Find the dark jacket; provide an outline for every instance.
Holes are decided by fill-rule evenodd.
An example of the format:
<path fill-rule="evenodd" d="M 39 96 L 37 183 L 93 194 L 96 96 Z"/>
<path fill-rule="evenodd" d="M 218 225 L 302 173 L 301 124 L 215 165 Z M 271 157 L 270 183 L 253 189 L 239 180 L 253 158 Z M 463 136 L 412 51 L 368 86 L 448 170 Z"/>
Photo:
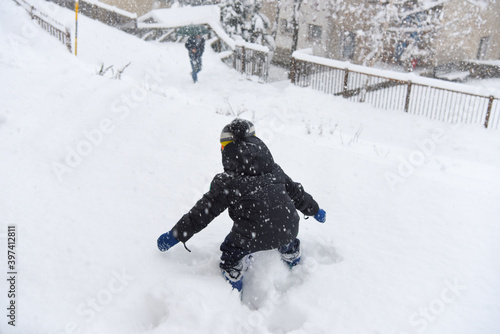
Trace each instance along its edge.
<path fill-rule="evenodd" d="M 273 249 L 288 244 L 297 237 L 299 226 L 299 218 L 296 209 L 309 216 L 315 215 L 319 209 L 318 205 L 311 195 L 305 192 L 301 184 L 295 182 L 275 163 L 271 154 L 267 147 L 259 138 L 253 136 L 238 140 L 227 145 L 222 152 L 224 172 L 216 175 L 211 184 L 210 189 L 180 221 L 173 228 L 174 237 L 184 243 L 204 228 L 216 217 L 229 207 L 229 215 L 234 223 L 228 239 L 234 246 L 243 248 L 255 252 L 261 250 Z"/>
<path fill-rule="evenodd" d="M 190 36 L 185 44 L 185 46 L 188 50 L 190 59 L 194 59 L 199 58 L 201 57 L 204 51 L 205 43 L 205 39 L 202 37 L 197 38 L 197 36 L 193 35 L 194 36 Z M 197 52 L 193 52 L 193 49 L 197 50 L 195 51 Z"/>

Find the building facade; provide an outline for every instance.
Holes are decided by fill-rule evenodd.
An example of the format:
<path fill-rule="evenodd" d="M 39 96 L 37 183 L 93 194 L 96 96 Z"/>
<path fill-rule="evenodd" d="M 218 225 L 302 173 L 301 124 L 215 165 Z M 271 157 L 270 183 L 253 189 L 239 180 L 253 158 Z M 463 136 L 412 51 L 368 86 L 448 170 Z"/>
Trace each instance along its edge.
<path fill-rule="evenodd" d="M 500 1 L 483 0 L 380 0 L 262 0 L 261 12 L 267 16 L 274 25 L 273 35 L 276 43 L 274 61 L 285 65 L 289 64 L 294 37 L 294 17 L 298 18 L 298 32 L 297 49 L 311 48 L 314 55 L 370 66 L 376 63 L 392 63 L 410 68 L 415 66 L 434 67 L 453 62 L 467 60 L 484 61 L 500 59 Z M 170 7 L 174 0 L 101 0 L 101 1 L 141 16 L 154 9 Z M 219 2 L 212 0 L 183 0 L 183 3 L 201 4 Z M 296 17 L 296 6 L 300 1 L 300 8 Z"/>
<path fill-rule="evenodd" d="M 314 55 L 352 62 L 356 64 L 371 65 L 376 62 L 395 63 L 409 67 L 418 65 L 432 67 L 464 60 L 500 60 L 500 2 L 486 1 L 438 0 L 429 2 L 385 0 L 349 0 L 342 2 L 323 0 L 302 0 L 298 17 L 299 24 L 298 49 L 312 48 Z M 275 59 L 279 62 L 286 64 L 291 52 L 293 33 L 294 0 L 264 0 L 263 12 L 276 24 L 275 38 L 277 47 Z"/>

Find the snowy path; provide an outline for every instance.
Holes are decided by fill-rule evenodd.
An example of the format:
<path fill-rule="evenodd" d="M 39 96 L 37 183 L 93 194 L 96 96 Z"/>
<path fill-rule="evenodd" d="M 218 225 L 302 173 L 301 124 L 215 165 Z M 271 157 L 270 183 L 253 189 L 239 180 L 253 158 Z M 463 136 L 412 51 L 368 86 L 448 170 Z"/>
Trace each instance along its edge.
<path fill-rule="evenodd" d="M 2 75 L 0 125 L 0 233 L 5 235 L 8 225 L 17 225 L 19 273 L 17 327 L 8 326 L 5 315 L 0 323 L 0 333 L 90 333 L 382 333 L 491 334 L 500 332 L 499 246 L 500 140 L 498 133 L 471 126 L 455 126 L 400 113 L 376 109 L 280 82 L 263 86 L 248 80 L 218 61 L 214 53 L 207 51 L 199 85 L 192 85 L 186 51 L 182 45 L 147 43 L 81 16 L 77 59 L 54 39 L 32 25 L 24 11 L 9 1 L 0 2 L 0 71 Z M 156 249 L 156 237 L 172 227 L 206 190 L 214 174 L 221 170 L 219 132 L 235 115 L 253 120 L 259 136 L 268 143 L 278 163 L 314 196 L 329 215 L 326 225 L 308 219 L 300 223 L 304 262 L 290 273 L 274 252 L 259 253 L 246 278 L 247 293 L 242 303 L 219 274 L 219 245 L 232 225 L 226 213 L 189 241 L 190 254 L 181 245 L 163 254 Z M 131 62 L 120 80 L 95 74 L 102 64 L 119 68 Z M 0 307 L 7 308 L 7 281 L 0 280 Z M 71 27 L 72 12 L 58 9 L 58 20 Z M 0 252 L 6 252 L 6 238 L 0 238 Z"/>

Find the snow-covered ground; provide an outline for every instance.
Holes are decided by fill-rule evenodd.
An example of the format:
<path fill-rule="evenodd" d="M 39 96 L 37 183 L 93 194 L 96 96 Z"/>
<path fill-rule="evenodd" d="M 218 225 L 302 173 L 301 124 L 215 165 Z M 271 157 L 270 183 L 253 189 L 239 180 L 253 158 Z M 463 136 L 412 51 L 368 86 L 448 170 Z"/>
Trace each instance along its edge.
<path fill-rule="evenodd" d="M 132 334 L 175 333 L 381 333 L 492 334 L 500 332 L 499 242 L 500 236 L 500 132 L 476 126 L 454 125 L 392 111 L 381 110 L 279 81 L 268 85 L 254 83 L 222 64 L 214 53 L 207 49 L 199 84 L 192 85 L 186 51 L 182 45 L 148 43 L 80 15 L 77 58 L 59 42 L 32 24 L 25 11 L 10 1 L 0 1 L 0 72 L 3 78 L 0 91 L 0 244 L 2 276 L 0 282 L 1 334 L 82 333 Z M 280 261 L 277 252 L 260 252 L 245 278 L 245 294 L 242 300 L 219 275 L 219 245 L 232 225 L 226 212 L 188 242 L 192 254 L 179 245 L 164 254 L 156 249 L 156 237 L 170 229 L 207 189 L 213 175 L 221 171 L 219 131 L 236 116 L 253 120 L 258 134 L 270 147 L 276 160 L 294 180 L 301 182 L 327 212 L 327 223 L 302 220 L 300 235 L 303 247 L 303 262 L 290 272 Z M 7 235 L 8 225 L 16 225 L 16 297 L 8 297 Z M 74 14 L 62 8 L 51 8 L 58 21 L 71 27 Z M 102 76 L 97 73 L 102 64 L 118 69 L 129 63 L 120 80 L 114 79 L 111 69 Z M 8 325 L 10 301 L 15 301 L 15 327 Z"/>

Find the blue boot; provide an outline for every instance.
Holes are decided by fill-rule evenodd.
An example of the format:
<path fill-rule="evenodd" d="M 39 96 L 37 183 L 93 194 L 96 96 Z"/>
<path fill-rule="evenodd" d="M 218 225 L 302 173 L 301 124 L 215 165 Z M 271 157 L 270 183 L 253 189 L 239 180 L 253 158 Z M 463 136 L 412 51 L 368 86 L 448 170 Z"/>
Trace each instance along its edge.
<path fill-rule="evenodd" d="M 277 250 L 281 253 L 280 254 L 282 261 L 286 263 L 290 268 L 292 268 L 298 264 L 299 264 L 301 257 L 300 240 L 298 239 L 297 238 L 289 244 L 281 247 Z"/>
<path fill-rule="evenodd" d="M 253 260 L 253 255 L 248 255 L 243 258 L 233 266 L 228 268 L 222 269 L 222 274 L 227 281 L 231 284 L 232 288 L 237 290 L 241 292 L 243 285 L 242 283 L 243 275 L 251 264 Z"/>
<path fill-rule="evenodd" d="M 222 273 L 225 279 L 231 284 L 232 288 L 238 290 L 240 293 L 241 291 L 243 286 L 242 281 L 243 275 L 239 275 L 239 277 L 232 277 L 231 272 L 228 272 L 224 270 L 222 270 Z"/>

